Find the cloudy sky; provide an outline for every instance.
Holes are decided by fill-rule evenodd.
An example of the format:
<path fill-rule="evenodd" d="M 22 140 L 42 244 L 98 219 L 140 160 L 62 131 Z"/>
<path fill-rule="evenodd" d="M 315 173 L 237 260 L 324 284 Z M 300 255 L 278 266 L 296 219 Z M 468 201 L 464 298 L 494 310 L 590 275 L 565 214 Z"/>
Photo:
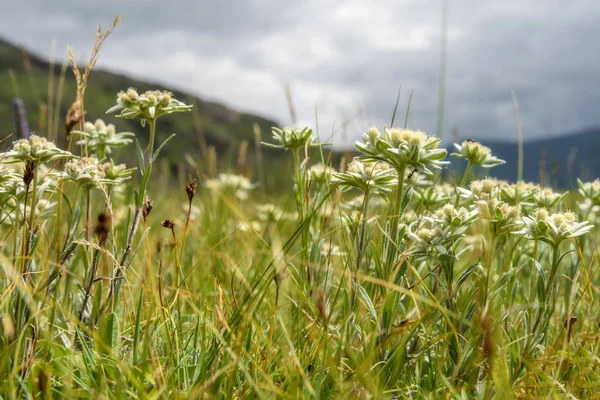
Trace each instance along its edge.
<path fill-rule="evenodd" d="M 104 45 L 98 66 L 184 89 L 231 106 L 270 117 L 285 125 L 291 123 L 283 87 L 289 84 L 300 121 L 314 126 L 317 108 L 321 133 L 325 136 L 338 127 L 334 142 L 349 144 L 369 126 L 389 124 L 399 86 L 402 86 L 399 118 L 403 123 L 410 90 L 414 90 L 408 125 L 435 134 L 438 109 L 442 0 L 170 0 L 15 0 L 1 7 L 0 34 L 43 55 L 49 55 L 51 39 L 55 38 L 59 56 L 69 44 L 81 55 L 89 55 L 97 24 L 107 26 L 115 15 L 124 15 L 122 23 Z M 515 117 L 510 91 L 514 89 L 519 99 L 525 138 L 539 137 L 600 125 L 600 0 L 449 0 L 446 106 L 443 134 L 447 139 L 455 127 L 461 137 L 512 140 L 516 138 Z"/>

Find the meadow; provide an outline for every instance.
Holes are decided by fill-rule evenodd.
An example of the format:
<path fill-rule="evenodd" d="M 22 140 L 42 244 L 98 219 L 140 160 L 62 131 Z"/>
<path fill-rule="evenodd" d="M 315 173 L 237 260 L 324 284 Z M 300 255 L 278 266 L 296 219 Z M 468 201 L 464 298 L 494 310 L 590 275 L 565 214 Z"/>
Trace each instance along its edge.
<path fill-rule="evenodd" d="M 0 156 L 0 394 L 4 398 L 450 398 L 598 398 L 600 393 L 599 356 L 600 336 L 598 232 L 600 181 L 580 182 L 578 191 L 561 191 L 516 179 L 516 183 L 474 177 L 477 169 L 493 176 L 493 168 L 504 163 L 487 147 L 470 139 L 456 145 L 450 155 L 438 138 L 391 121 L 390 127 L 365 127 L 362 139 L 356 142 L 357 156 L 335 165 L 329 148 L 311 128 L 274 128 L 263 144 L 282 152 L 281 164 L 290 164 L 289 185 L 275 194 L 266 190 L 266 175 L 282 173 L 263 165 L 260 146 L 253 164 L 243 162 L 247 148 L 240 149 L 239 162 L 217 172 L 214 160 L 181 159 L 191 173 L 185 186 L 156 168 L 162 150 L 178 140 L 176 135 L 155 144 L 157 119 L 193 109 L 167 91 L 124 88 L 107 107 L 105 120 L 85 121 L 85 84 L 94 62 L 81 72 L 74 66 L 78 92 L 68 116 L 64 149 L 35 133 L 14 141 Z M 142 144 L 133 133 L 117 131 L 117 117 L 139 121 L 148 133 L 149 143 Z M 126 166 L 112 156 L 119 147 L 135 154 L 136 165 Z M 464 167 L 457 175 L 454 160 Z"/>

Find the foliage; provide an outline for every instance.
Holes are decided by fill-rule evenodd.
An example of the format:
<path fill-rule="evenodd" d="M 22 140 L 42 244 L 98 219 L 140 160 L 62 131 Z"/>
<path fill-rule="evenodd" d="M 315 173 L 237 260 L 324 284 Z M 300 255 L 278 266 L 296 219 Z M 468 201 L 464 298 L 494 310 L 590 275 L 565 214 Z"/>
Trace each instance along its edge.
<path fill-rule="evenodd" d="M 0 158 L 0 267 L 0 306 L 1 332 L 0 393 L 5 397 L 175 398 L 179 397 L 262 398 L 390 398 L 595 397 L 600 381 L 593 368 L 598 356 L 598 268 L 597 245 L 599 212 L 597 182 L 580 183 L 580 194 L 558 193 L 534 184 L 472 179 L 468 167 L 459 185 L 439 182 L 436 171 L 446 167 L 446 151 L 438 147 L 439 140 L 418 131 L 370 128 L 357 146 L 363 154 L 337 172 L 327 161 L 322 145 L 305 130 L 273 130 L 279 147 L 292 149 L 294 191 L 279 198 L 260 191 L 265 179 L 245 165 L 232 166 L 230 173 L 200 173 L 180 192 L 165 190 L 165 176 L 153 171 L 153 164 L 176 139 L 144 151 L 136 139 L 137 170 L 116 164 L 110 146 L 132 146 L 128 134 L 109 141 L 97 135 L 111 125 L 99 120 L 80 135 L 81 145 L 67 152 L 38 137 L 29 139 L 43 144 L 44 152 L 33 152 L 17 140 Z M 168 94 L 162 112 L 135 109 L 127 116 L 144 120 L 153 138 L 157 118 L 164 113 L 189 109 Z M 501 164 L 484 146 L 470 143 L 457 147 L 472 164 Z"/>

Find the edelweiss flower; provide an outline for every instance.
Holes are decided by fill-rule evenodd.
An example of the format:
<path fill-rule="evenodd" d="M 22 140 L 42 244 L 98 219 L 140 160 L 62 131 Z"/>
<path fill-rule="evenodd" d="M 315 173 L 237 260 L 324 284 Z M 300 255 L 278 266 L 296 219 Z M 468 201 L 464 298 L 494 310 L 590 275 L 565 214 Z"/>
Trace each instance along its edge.
<path fill-rule="evenodd" d="M 73 157 L 73 155 L 56 147 L 53 142 L 49 142 L 46 138 L 35 135 L 32 134 L 28 139 L 23 139 L 13 142 L 13 146 L 11 150 L 5 153 L 1 158 L 3 162 L 7 163 L 26 162 L 30 162 L 36 165 L 63 158 Z"/>
<path fill-rule="evenodd" d="M 409 165 L 426 174 L 431 175 L 432 173 L 429 167 L 440 169 L 445 164 L 449 163 L 441 160 L 447 155 L 446 150 L 438 148 L 440 140 L 439 138 L 427 136 L 424 132 L 405 129 L 385 129 L 383 138 L 375 128 L 371 128 L 363 137 L 363 142 L 356 142 L 356 147 L 362 152 L 371 158 L 389 163 L 398 171 L 402 170 Z"/>
<path fill-rule="evenodd" d="M 217 178 L 209 180 L 205 182 L 206 187 L 211 190 L 217 192 L 226 197 L 234 197 L 240 200 L 244 200 L 247 199 L 249 191 L 257 187 L 257 185 L 252 183 L 245 177 L 237 175 L 221 173 Z"/>
<path fill-rule="evenodd" d="M 460 226 L 466 224 L 470 224 L 474 219 L 477 215 L 477 210 L 468 211 L 465 207 L 456 208 L 451 204 L 447 204 L 435 211 L 433 215 L 436 221 L 440 221 L 448 225 L 456 226 Z"/>
<path fill-rule="evenodd" d="M 113 185 L 122 183 L 130 178 L 135 168 L 127 168 L 125 164 L 114 164 L 114 160 L 109 160 L 111 161 L 99 165 L 99 170 L 103 172 L 105 179 L 109 184 Z"/>
<path fill-rule="evenodd" d="M 592 182 L 583 183 L 582 181 L 578 179 L 579 193 L 585 198 L 590 200 L 593 205 L 600 205 L 600 181 L 598 178 Z"/>
<path fill-rule="evenodd" d="M 479 215 L 482 219 L 490 222 L 496 235 L 508 232 L 518 228 L 520 222 L 519 218 L 521 213 L 519 206 L 511 206 L 495 198 L 491 198 L 487 200 L 479 200 L 476 204 L 479 211 Z"/>
<path fill-rule="evenodd" d="M 332 183 L 341 186 L 343 190 L 348 190 L 351 188 L 356 188 L 360 190 L 364 193 L 370 192 L 384 195 L 392 190 L 396 184 L 396 171 L 390 168 L 389 164 L 382 161 L 364 161 L 358 158 L 354 158 L 344 173 L 334 173 Z"/>
<path fill-rule="evenodd" d="M 491 154 L 491 149 L 477 142 L 470 140 L 466 140 L 460 145 L 455 143 L 454 145 L 459 153 L 452 153 L 451 156 L 466 159 L 469 163 L 485 168 L 490 168 L 498 165 L 505 164 L 504 160 L 499 159 Z"/>
<path fill-rule="evenodd" d="M 457 189 L 460 193 L 463 198 L 474 200 L 486 200 L 499 197 L 500 189 L 508 184 L 504 181 L 500 181 L 494 178 L 486 178 L 482 180 L 472 181 L 470 185 L 470 190 L 459 187 Z"/>
<path fill-rule="evenodd" d="M 585 234 L 590 231 L 594 226 L 587 221 L 578 222 L 575 214 L 571 212 L 557 213 L 551 214 L 544 208 L 539 208 L 530 217 L 524 216 L 522 219 L 523 229 L 513 233 L 525 235 L 528 239 L 541 240 L 550 244 L 556 247 L 565 239 L 577 237 Z"/>
<path fill-rule="evenodd" d="M 524 205 L 530 205 L 528 202 L 532 199 L 535 194 L 539 192 L 540 188 L 538 184 L 523 182 L 522 181 L 515 184 L 505 185 L 500 187 L 501 195 L 502 200 L 505 201 L 511 205 L 521 204 Z"/>
<path fill-rule="evenodd" d="M 444 203 L 446 203 L 451 199 L 455 197 L 455 187 L 447 183 L 443 183 L 445 184 L 431 186 L 421 187 L 417 187 L 415 190 L 415 194 L 423 206 L 428 210 L 435 208 Z"/>
<path fill-rule="evenodd" d="M 311 181 L 320 186 L 324 184 L 329 181 L 333 173 L 335 172 L 333 168 L 325 165 L 321 163 L 313 165 L 309 169 L 309 174 Z"/>
<path fill-rule="evenodd" d="M 549 209 L 555 208 L 566 196 L 569 192 L 561 193 L 556 193 L 550 188 L 545 188 L 538 191 L 534 197 L 535 202 L 537 206 Z"/>
<path fill-rule="evenodd" d="M 284 211 L 280 208 L 273 204 L 269 203 L 261 204 L 256 206 L 257 210 L 257 217 L 263 222 L 278 222 L 282 220 L 294 220 L 297 218 L 292 214 L 288 213 Z"/>
<path fill-rule="evenodd" d="M 79 145 L 87 145 L 88 149 L 97 154 L 100 159 L 104 158 L 105 155 L 112 153 L 112 148 L 122 147 L 132 142 L 132 139 L 129 138 L 135 135 L 130 132 L 126 132 L 116 133 L 114 124 L 110 124 L 106 125 L 104 121 L 98 118 L 95 123 L 85 122 L 84 127 L 84 131 L 72 131 L 71 133 L 84 137 L 84 138 L 76 143 Z"/>
<path fill-rule="evenodd" d="M 273 127 L 272 129 L 273 139 L 279 144 L 273 144 L 265 142 L 262 142 L 263 145 L 273 148 L 288 149 L 295 151 L 306 146 L 319 146 L 315 144 L 316 138 L 312 136 L 312 130 L 307 127 L 301 129 L 297 128 L 287 128 L 281 129 Z"/>
<path fill-rule="evenodd" d="M 190 111 L 192 106 L 175 99 L 171 92 L 157 90 L 144 92 L 140 96 L 135 89 L 131 88 L 124 92 L 122 91 L 117 94 L 117 104 L 109 109 L 107 113 L 121 112 L 116 116 L 130 119 L 137 118 L 143 121 L 155 119 L 162 115 L 178 112 Z"/>
<path fill-rule="evenodd" d="M 93 157 L 83 157 L 76 160 L 72 160 L 66 163 L 63 176 L 66 181 L 75 183 L 79 186 L 84 188 L 89 189 L 105 184 L 115 183 L 105 178 L 105 172 L 98 160 Z"/>

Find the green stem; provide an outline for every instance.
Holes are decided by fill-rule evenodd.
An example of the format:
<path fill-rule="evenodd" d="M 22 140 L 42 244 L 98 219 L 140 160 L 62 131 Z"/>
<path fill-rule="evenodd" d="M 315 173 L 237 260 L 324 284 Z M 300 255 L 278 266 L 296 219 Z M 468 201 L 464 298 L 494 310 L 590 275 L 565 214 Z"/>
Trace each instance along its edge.
<path fill-rule="evenodd" d="M 294 174 L 294 178 L 296 187 L 296 204 L 300 222 L 302 219 L 302 198 L 300 191 L 300 184 L 301 186 L 300 177 L 300 166 L 298 149 L 293 149 Z"/>
<path fill-rule="evenodd" d="M 392 224 L 391 235 L 390 240 L 392 243 L 389 249 L 388 257 L 387 261 L 388 273 L 391 273 L 393 267 L 392 263 L 396 254 L 396 248 L 394 244 L 397 238 L 398 230 L 399 219 L 402 212 L 402 201 L 405 172 L 406 167 L 403 165 L 397 169 L 398 177 L 398 181 L 395 200 L 394 201 L 392 218 L 391 219 Z"/>
<path fill-rule="evenodd" d="M 559 261 L 559 246 L 555 245 L 553 249 L 552 262 L 552 266 L 550 275 L 547 283 L 545 292 L 546 300 L 547 301 L 554 283 L 555 278 L 558 267 Z"/>
<path fill-rule="evenodd" d="M 460 186 L 464 188 L 466 184 L 471 171 L 473 166 L 473 164 L 469 161 L 466 169 L 461 180 Z"/>
<path fill-rule="evenodd" d="M 365 239 L 366 227 L 368 209 L 368 205 L 370 197 L 367 189 L 364 195 L 365 197 L 362 208 L 360 218 L 361 216 L 361 224 L 359 240 L 358 245 L 357 257 L 356 270 L 358 272 L 360 268 L 360 265 L 363 254 L 364 240 Z"/>
<path fill-rule="evenodd" d="M 155 131 L 155 119 L 151 119 L 153 120 L 148 120 L 150 133 L 149 134 L 148 156 L 148 163 L 152 162 L 153 151 L 154 147 Z"/>

